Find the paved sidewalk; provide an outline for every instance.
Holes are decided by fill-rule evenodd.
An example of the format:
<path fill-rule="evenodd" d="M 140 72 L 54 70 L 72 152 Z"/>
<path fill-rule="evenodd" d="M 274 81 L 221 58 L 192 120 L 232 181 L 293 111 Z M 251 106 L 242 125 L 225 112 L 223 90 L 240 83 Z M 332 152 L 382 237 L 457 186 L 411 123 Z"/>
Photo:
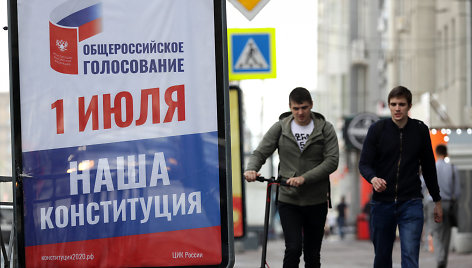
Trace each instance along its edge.
<path fill-rule="evenodd" d="M 321 256 L 322 268 L 365 268 L 372 267 L 373 259 L 373 247 L 370 241 L 348 240 L 341 241 L 337 237 L 333 236 L 323 241 Z M 244 250 L 240 249 L 236 251 L 235 268 L 256 268 L 260 267 L 261 253 L 261 246 L 256 250 Z M 267 262 L 271 268 L 282 268 L 284 245 L 283 240 L 278 239 L 276 240 L 269 240 L 267 256 Z M 449 255 L 449 268 L 468 268 L 472 267 L 472 254 L 458 254 L 451 252 Z M 435 268 L 436 266 L 433 253 L 421 250 L 420 255 L 420 268 Z M 393 260 L 393 267 L 401 268 L 400 247 L 398 240 L 394 245 Z M 304 267 L 302 260 L 300 267 Z"/>

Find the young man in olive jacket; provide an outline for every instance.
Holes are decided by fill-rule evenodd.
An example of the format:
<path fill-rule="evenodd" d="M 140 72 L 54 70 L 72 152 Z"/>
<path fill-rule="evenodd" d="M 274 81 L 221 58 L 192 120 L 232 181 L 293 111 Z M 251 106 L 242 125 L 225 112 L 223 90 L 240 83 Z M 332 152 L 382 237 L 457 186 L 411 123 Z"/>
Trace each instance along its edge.
<path fill-rule="evenodd" d="M 420 240 L 424 221 L 420 174 L 420 169 L 426 185 L 435 203 L 434 212 L 434 220 L 439 223 L 442 219 L 442 211 L 434 157 L 428 128 L 423 122 L 407 117 L 412 105 L 412 94 L 406 87 L 398 86 L 391 90 L 388 97 L 388 103 L 391 114 L 391 118 L 378 121 L 369 128 L 363 147 L 359 164 L 360 173 L 373 187 L 373 192 L 371 204 L 370 231 L 375 251 L 374 268 L 392 268 L 392 251 L 398 225 L 401 247 L 401 258 L 402 268 L 418 267 L 419 261 Z"/>
<path fill-rule="evenodd" d="M 320 252 L 328 206 L 330 184 L 329 175 L 337 169 L 339 158 L 338 143 L 336 133 L 331 123 L 327 122 L 321 114 L 312 112 L 313 103 L 309 91 L 304 88 L 298 87 L 289 94 L 289 105 L 291 114 L 277 122 L 268 130 L 257 148 L 250 157 L 248 165 L 244 175 L 247 181 L 252 182 L 260 175 L 258 172 L 267 159 L 277 148 L 280 160 L 279 171 L 279 176 L 287 179 L 286 183 L 293 187 L 281 186 L 279 191 L 278 206 L 280 218 L 284 234 L 285 242 L 284 268 L 293 267 L 298 267 L 303 248 L 305 267 L 320 267 Z"/>

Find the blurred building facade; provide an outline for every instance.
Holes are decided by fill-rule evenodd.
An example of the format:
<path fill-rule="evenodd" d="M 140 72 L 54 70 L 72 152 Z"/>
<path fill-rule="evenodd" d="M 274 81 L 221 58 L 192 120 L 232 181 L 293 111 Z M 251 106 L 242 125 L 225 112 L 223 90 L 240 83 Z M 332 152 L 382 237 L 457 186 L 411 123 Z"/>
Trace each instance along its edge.
<path fill-rule="evenodd" d="M 317 94 L 324 98 L 321 103 L 322 111 L 328 114 L 332 114 L 331 118 L 338 118 L 363 112 L 386 114 L 386 100 L 389 90 L 397 85 L 404 85 L 412 91 L 414 104 L 412 112 L 413 116 L 422 120 L 432 127 L 464 128 L 472 125 L 471 46 L 471 1 L 459 0 L 319 0 L 318 9 L 318 79 Z"/>
<path fill-rule="evenodd" d="M 323 94 L 323 111 L 337 115 L 336 118 L 342 118 L 347 115 L 363 112 L 371 112 L 376 113 L 379 102 L 383 100 L 386 90 L 385 77 L 386 73 L 381 68 L 384 64 L 384 51 L 382 47 L 382 36 L 379 30 L 382 8 L 381 1 L 361 0 L 319 0 L 318 5 L 318 85 L 317 90 L 318 94 Z M 339 97 L 334 101 L 329 97 Z"/>
<path fill-rule="evenodd" d="M 318 1 L 318 8 L 318 83 L 317 90 L 314 94 L 320 111 L 331 118 L 341 119 L 348 104 L 348 93 L 349 87 L 347 86 L 348 80 L 348 28 L 349 24 L 348 20 L 348 8 L 349 0 Z"/>
<path fill-rule="evenodd" d="M 471 56 L 471 40 L 470 1 L 444 0 L 403 0 L 393 1 L 389 1 L 388 37 L 391 41 L 387 51 L 388 81 L 388 88 L 401 84 L 406 86 L 412 90 L 415 103 L 412 113 L 432 127 L 446 127 L 450 128 L 467 127 L 472 125 L 472 91 L 470 83 L 471 70 L 470 66 Z"/>

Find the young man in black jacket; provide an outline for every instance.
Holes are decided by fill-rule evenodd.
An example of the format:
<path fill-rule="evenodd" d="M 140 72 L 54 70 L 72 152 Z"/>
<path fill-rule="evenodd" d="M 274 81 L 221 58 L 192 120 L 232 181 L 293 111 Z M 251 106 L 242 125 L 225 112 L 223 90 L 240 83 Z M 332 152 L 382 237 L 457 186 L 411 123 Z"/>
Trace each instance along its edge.
<path fill-rule="evenodd" d="M 412 105 L 412 94 L 406 87 L 398 86 L 391 90 L 388 97 L 388 103 L 391 114 L 391 118 L 378 121 L 371 126 L 364 142 L 359 165 L 360 174 L 373 186 L 373 192 L 371 204 L 370 231 L 375 250 L 374 268 L 385 268 L 392 267 L 392 251 L 398 225 L 401 244 L 402 268 L 418 267 L 419 258 L 420 240 L 424 221 L 420 174 L 420 169 L 427 187 L 435 203 L 434 212 L 434 220 L 439 223 L 442 219 L 442 211 L 434 157 L 428 127 L 422 122 L 408 117 L 408 113 Z"/>

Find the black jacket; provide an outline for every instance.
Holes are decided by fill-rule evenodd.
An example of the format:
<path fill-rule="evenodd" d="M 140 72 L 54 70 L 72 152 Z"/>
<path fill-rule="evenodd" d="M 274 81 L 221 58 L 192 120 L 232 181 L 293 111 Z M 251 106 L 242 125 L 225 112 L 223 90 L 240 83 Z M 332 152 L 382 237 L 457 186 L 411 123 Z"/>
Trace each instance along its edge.
<path fill-rule="evenodd" d="M 370 183 L 373 177 L 378 177 L 387 181 L 387 189 L 381 193 L 374 191 L 372 199 L 376 201 L 403 201 L 418 198 L 423 198 L 420 176 L 420 169 L 429 192 L 435 202 L 441 199 L 438 186 L 434 155 L 432 150 L 428 127 L 421 121 L 409 118 L 407 123 L 404 128 L 400 129 L 390 118 L 379 121 L 370 126 L 363 147 L 359 164 L 359 169 L 362 176 Z"/>

